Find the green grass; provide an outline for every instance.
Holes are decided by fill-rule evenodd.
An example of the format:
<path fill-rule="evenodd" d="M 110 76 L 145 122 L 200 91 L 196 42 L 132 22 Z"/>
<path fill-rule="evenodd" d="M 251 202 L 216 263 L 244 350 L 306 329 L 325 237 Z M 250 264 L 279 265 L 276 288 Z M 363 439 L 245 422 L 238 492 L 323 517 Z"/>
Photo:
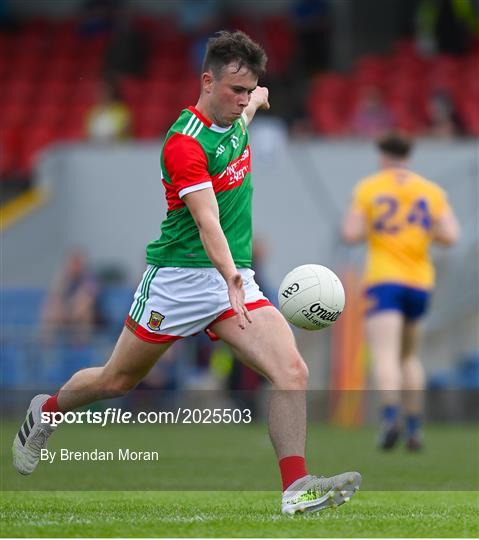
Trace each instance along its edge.
<path fill-rule="evenodd" d="M 278 467 L 264 424 L 233 426 L 176 425 L 124 426 L 112 426 L 104 429 L 86 425 L 62 426 L 49 441 L 49 450 L 85 450 L 95 448 L 117 452 L 118 448 L 159 451 L 160 460 L 152 462 L 68 462 L 40 463 L 34 474 L 29 477 L 18 475 L 11 465 L 11 442 L 19 424 L 8 420 L 1 428 L 0 465 L 2 489 L 6 491 L 90 490 L 175 491 L 179 490 L 198 491 L 240 490 L 245 491 L 277 491 L 279 487 Z M 344 429 L 327 425 L 311 425 L 308 437 L 308 463 L 311 472 L 328 476 L 347 470 L 359 470 L 363 476 L 363 490 L 368 491 L 456 491 L 479 490 L 479 441 L 477 429 L 472 425 L 466 426 L 436 425 L 427 427 L 426 450 L 420 454 L 408 453 L 402 445 L 390 453 L 381 453 L 375 447 L 376 430 L 372 428 Z"/>
<path fill-rule="evenodd" d="M 310 472 L 328 475 L 347 470 L 359 470 L 363 475 L 362 489 L 346 506 L 312 515 L 287 517 L 281 515 L 277 464 L 263 424 L 244 426 L 116 426 L 106 429 L 78 425 L 62 427 L 49 442 L 49 450 L 68 449 L 108 448 L 157 449 L 161 456 L 159 462 L 69 462 L 41 463 L 35 473 L 28 477 L 19 476 L 12 468 L 10 445 L 20 422 L 8 420 L 1 426 L 0 465 L 2 492 L 0 536 L 27 537 L 179 537 L 478 537 L 479 443 L 477 428 L 472 425 L 433 425 L 427 427 L 427 447 L 422 454 L 410 454 L 401 446 L 391 453 L 380 453 L 374 448 L 375 428 L 365 428 L 350 430 L 324 425 L 312 425 L 309 430 L 308 459 Z"/>
<path fill-rule="evenodd" d="M 3 497 L 1 519 L 2 536 L 22 537 L 284 537 L 476 537 L 479 533 L 477 516 L 478 498 L 475 492 L 359 492 L 350 503 L 339 508 L 305 516 L 286 517 L 279 514 L 278 495 L 270 492 L 61 492 L 9 493 Z"/>

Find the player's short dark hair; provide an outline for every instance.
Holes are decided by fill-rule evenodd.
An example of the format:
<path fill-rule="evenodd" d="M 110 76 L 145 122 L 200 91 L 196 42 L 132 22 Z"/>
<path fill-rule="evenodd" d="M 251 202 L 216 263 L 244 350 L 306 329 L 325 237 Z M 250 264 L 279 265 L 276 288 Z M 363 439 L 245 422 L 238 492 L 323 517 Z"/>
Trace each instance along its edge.
<path fill-rule="evenodd" d="M 216 33 L 214 37 L 209 38 L 203 64 L 203 72 L 211 70 L 216 79 L 221 78 L 223 68 L 233 62 L 237 62 L 238 67 L 238 71 L 244 66 L 248 68 L 251 72 L 259 78 L 265 71 L 267 60 L 267 56 L 263 48 L 244 33 L 240 31 L 231 32 L 227 31 L 221 31 Z"/>
<path fill-rule="evenodd" d="M 377 141 L 377 147 L 382 153 L 395 158 L 403 159 L 408 157 L 412 150 L 413 144 L 410 138 L 405 135 L 400 133 L 393 132 L 385 135 Z"/>

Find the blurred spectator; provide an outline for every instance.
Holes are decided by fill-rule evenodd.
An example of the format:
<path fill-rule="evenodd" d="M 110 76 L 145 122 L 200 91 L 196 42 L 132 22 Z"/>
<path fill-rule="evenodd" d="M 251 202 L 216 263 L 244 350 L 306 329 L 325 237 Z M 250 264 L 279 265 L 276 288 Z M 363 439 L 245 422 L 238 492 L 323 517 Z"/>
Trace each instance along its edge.
<path fill-rule="evenodd" d="M 420 0 L 417 11 L 416 20 L 416 30 L 418 47 L 421 52 L 427 54 L 441 53 L 459 55 L 466 53 L 471 47 L 478 24 L 478 17 L 471 0 Z"/>
<path fill-rule="evenodd" d="M 477 22 L 473 7 L 470 0 L 438 0 L 439 5 L 435 29 L 439 53 L 459 55 L 467 53 L 471 46 L 473 35 Z"/>
<path fill-rule="evenodd" d="M 435 32 L 435 28 L 437 17 L 438 7 L 437 0 L 420 0 L 419 3 L 416 14 L 416 41 L 419 52 L 425 55 L 432 55 L 437 52 L 437 48 Z"/>
<path fill-rule="evenodd" d="M 352 129 L 354 134 L 371 138 L 377 138 L 393 128 L 394 124 L 394 120 L 392 114 L 386 106 L 382 98 L 380 91 L 374 86 L 364 87 L 361 93 L 353 116 L 352 125 Z"/>
<path fill-rule="evenodd" d="M 8 0 L 0 0 L 0 30 L 3 31 L 13 32 L 19 29 L 19 24 L 17 19 L 12 12 L 11 6 Z"/>
<path fill-rule="evenodd" d="M 179 28 L 183 33 L 188 34 L 194 33 L 212 24 L 216 19 L 221 8 L 221 4 L 220 0 L 204 0 L 200 2 L 196 0 L 182 0 L 177 3 L 176 9 L 178 16 L 178 24 Z"/>
<path fill-rule="evenodd" d="M 297 0 L 293 5 L 293 18 L 296 29 L 299 47 L 298 58 L 299 67 L 303 67 L 307 74 L 311 75 L 317 72 L 328 68 L 330 63 L 331 19 L 331 5 L 330 0 Z"/>
<path fill-rule="evenodd" d="M 89 112 L 87 120 L 87 136 L 91 139 L 101 142 L 120 140 L 129 137 L 131 125 L 131 115 L 129 110 L 125 103 L 121 100 L 117 86 L 109 81 L 101 82 L 99 89 L 99 103 Z"/>
<path fill-rule="evenodd" d="M 41 320 L 43 331 L 43 338 L 46 343 L 51 343 L 53 339 L 59 337 L 59 332 L 66 333 L 74 343 L 83 344 L 88 342 L 96 325 L 102 323 L 102 318 L 99 307 L 99 286 L 93 273 L 89 267 L 86 255 L 80 250 L 74 250 L 68 255 L 64 266 L 59 272 L 52 285 L 42 310 Z"/>
<path fill-rule="evenodd" d="M 182 0 L 177 4 L 178 27 L 190 44 L 189 49 L 189 60 L 195 72 L 200 73 L 208 39 L 218 30 L 223 27 L 223 7 L 220 0 L 203 0 L 201 3 L 196 0 Z"/>
<path fill-rule="evenodd" d="M 449 138 L 459 134 L 461 131 L 459 119 L 455 112 L 454 105 L 448 94 L 444 91 L 438 90 L 431 95 L 428 105 L 428 126 L 426 134 L 436 137 L 443 138 Z"/>
<path fill-rule="evenodd" d="M 145 34 L 135 27 L 134 22 L 129 13 L 123 11 L 118 13 L 110 40 L 105 53 L 105 74 L 107 78 L 119 80 L 117 79 L 122 76 L 140 76 L 144 75 L 148 54 L 148 45 Z"/>
<path fill-rule="evenodd" d="M 80 18 L 79 31 L 82 36 L 93 37 L 106 34 L 111 31 L 117 10 L 121 7 L 121 0 L 85 0 L 82 6 L 82 10 L 80 14 Z"/>

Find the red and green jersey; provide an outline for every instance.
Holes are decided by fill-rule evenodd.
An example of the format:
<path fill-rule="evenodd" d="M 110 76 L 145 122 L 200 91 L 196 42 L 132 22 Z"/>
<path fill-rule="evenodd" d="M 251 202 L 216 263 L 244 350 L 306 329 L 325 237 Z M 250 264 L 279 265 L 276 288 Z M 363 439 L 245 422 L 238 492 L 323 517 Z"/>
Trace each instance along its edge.
<path fill-rule="evenodd" d="M 239 118 L 229 128 L 222 128 L 213 124 L 192 106 L 182 112 L 167 134 L 161 155 L 162 180 L 165 188 L 168 207 L 167 216 L 161 226 L 161 237 L 147 245 L 147 263 L 163 267 L 213 267 L 203 247 L 196 224 L 182 199 L 186 194 L 209 187 L 213 188 L 218 202 L 220 222 L 237 268 L 250 268 L 252 256 L 252 195 L 250 151 L 246 126 L 243 118 Z"/>

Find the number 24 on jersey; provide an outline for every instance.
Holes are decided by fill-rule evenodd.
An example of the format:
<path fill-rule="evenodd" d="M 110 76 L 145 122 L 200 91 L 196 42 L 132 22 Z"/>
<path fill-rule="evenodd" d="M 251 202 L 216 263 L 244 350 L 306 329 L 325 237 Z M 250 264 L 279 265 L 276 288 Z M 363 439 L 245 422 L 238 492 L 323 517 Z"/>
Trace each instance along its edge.
<path fill-rule="evenodd" d="M 396 198 L 384 195 L 376 198 L 374 202 L 376 207 L 379 211 L 379 214 L 373 222 L 372 226 L 375 231 L 384 233 L 393 234 L 399 233 L 407 225 L 420 227 L 427 231 L 431 228 L 431 224 L 432 220 L 427 199 L 420 198 L 416 199 L 411 205 L 404 217 L 398 217 L 399 202 Z"/>

